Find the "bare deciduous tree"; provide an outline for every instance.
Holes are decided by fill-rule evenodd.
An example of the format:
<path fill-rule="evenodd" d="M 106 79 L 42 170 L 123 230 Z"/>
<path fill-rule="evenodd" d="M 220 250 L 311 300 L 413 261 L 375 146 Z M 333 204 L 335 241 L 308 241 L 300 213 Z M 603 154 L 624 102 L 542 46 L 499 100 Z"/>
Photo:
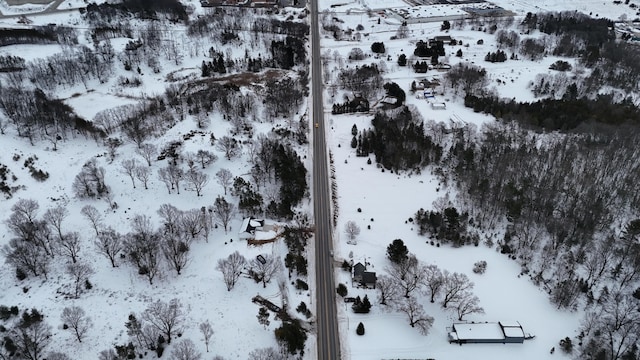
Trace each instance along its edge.
<path fill-rule="evenodd" d="M 91 328 L 92 324 L 91 318 L 87 317 L 85 311 L 81 307 L 75 306 L 70 307 L 64 307 L 61 317 L 62 322 L 74 331 L 76 339 L 80 342 L 85 338 L 87 331 Z"/>
<path fill-rule="evenodd" d="M 224 169 L 224 168 L 219 170 L 216 174 L 217 180 L 218 178 L 218 182 L 224 189 L 224 194 L 227 195 L 227 190 L 232 183 L 233 179 L 233 174 L 228 169 Z"/>
<path fill-rule="evenodd" d="M 422 335 L 427 335 L 435 319 L 425 313 L 422 305 L 412 296 L 409 297 L 405 298 L 399 302 L 397 306 L 398 310 L 406 314 L 408 318 L 411 327 L 417 327 Z"/>
<path fill-rule="evenodd" d="M 226 201 L 224 197 L 218 196 L 215 201 L 213 208 L 213 212 L 216 219 L 220 222 L 224 229 L 226 234 L 228 230 L 229 223 L 235 214 L 235 205 L 232 204 Z"/>
<path fill-rule="evenodd" d="M 149 218 L 143 215 L 135 215 L 132 220 L 132 224 L 133 232 L 128 234 L 125 243 L 125 247 L 129 261 L 133 263 L 138 269 L 138 274 L 146 276 L 151 285 L 156 276 L 160 273 L 161 269 L 160 256 L 161 258 L 160 241 L 160 236 L 153 231 Z"/>
<path fill-rule="evenodd" d="M 395 280 L 397 285 L 404 293 L 404 297 L 408 298 L 412 291 L 416 290 L 422 283 L 425 275 L 422 272 L 418 261 L 413 254 L 410 254 L 405 261 L 397 263 L 391 263 L 391 266 L 387 267 L 387 271 L 391 277 Z"/>
<path fill-rule="evenodd" d="M 134 189 L 136 188 L 135 181 L 135 170 L 137 166 L 136 160 L 132 158 L 131 159 L 127 159 L 122 161 L 121 164 L 122 168 L 121 172 L 124 174 L 129 176 L 132 182 L 133 187 Z"/>
<path fill-rule="evenodd" d="M 264 288 L 266 288 L 266 284 L 282 269 L 281 261 L 280 257 L 271 256 L 267 254 L 263 255 L 264 261 L 261 261 L 256 258 L 252 260 L 250 266 L 252 275 L 257 282 L 262 282 Z"/>
<path fill-rule="evenodd" d="M 81 292 L 83 286 L 91 275 L 95 272 L 89 263 L 76 262 L 68 265 L 66 269 L 67 274 L 71 276 L 74 282 L 74 297 L 78 298 Z"/>
<path fill-rule="evenodd" d="M 200 171 L 194 170 L 187 171 L 185 178 L 191 189 L 196 191 L 196 196 L 201 196 L 202 191 L 204 187 L 208 183 L 209 179 L 208 175 Z"/>
<path fill-rule="evenodd" d="M 234 158 L 240 154 L 240 147 L 237 140 L 229 136 L 224 136 L 218 140 L 215 145 L 217 150 L 223 152 L 227 160 Z"/>
<path fill-rule="evenodd" d="M 158 300 L 150 305 L 142 314 L 142 318 L 163 334 L 168 344 L 171 344 L 172 335 L 176 332 L 181 332 L 185 321 L 185 314 L 183 308 L 183 306 L 178 299 L 174 298 L 167 303 Z"/>
<path fill-rule="evenodd" d="M 376 284 L 376 288 L 379 292 L 379 303 L 385 305 L 389 305 L 388 302 L 395 300 L 398 294 L 398 288 L 396 280 L 388 276 L 384 275 L 380 275 L 377 279 Z"/>
<path fill-rule="evenodd" d="M 199 329 L 203 336 L 203 340 L 205 344 L 206 350 L 206 352 L 209 352 L 209 346 L 211 338 L 214 332 L 212 327 L 209 321 L 207 320 L 199 324 Z"/>
<path fill-rule="evenodd" d="M 116 232 L 113 228 L 110 227 L 101 231 L 100 231 L 94 242 L 97 251 L 107 257 L 111 263 L 112 267 L 117 267 L 116 260 L 118 256 L 124 249 L 124 245 L 122 235 Z"/>
<path fill-rule="evenodd" d="M 200 235 L 204 228 L 202 219 L 203 215 L 201 209 L 194 208 L 186 211 L 182 212 L 180 218 L 180 226 L 184 233 L 192 239 L 196 239 Z"/>
<path fill-rule="evenodd" d="M 449 303 L 454 303 L 460 301 L 461 297 L 467 292 L 473 289 L 474 285 L 465 274 L 457 273 L 449 273 L 446 269 L 443 273 L 443 283 L 442 288 L 443 298 L 441 304 L 443 308 L 446 308 Z"/>
<path fill-rule="evenodd" d="M 103 350 L 101 351 L 98 356 L 98 360 L 119 360 L 119 359 L 118 355 L 114 349 L 110 348 L 111 349 Z"/>
<path fill-rule="evenodd" d="M 145 190 L 148 189 L 148 182 L 150 177 L 151 171 L 149 167 L 141 166 L 137 166 L 134 170 L 136 178 L 143 183 Z"/>
<path fill-rule="evenodd" d="M 37 213 L 39 205 L 35 200 L 27 199 L 21 199 L 12 206 L 12 212 L 9 218 L 5 222 L 10 231 L 20 240 L 31 243 L 42 250 L 48 256 L 54 256 L 54 250 L 51 241 L 51 233 L 50 228 L 44 220 L 37 220 Z"/>
<path fill-rule="evenodd" d="M 588 358 L 594 354 L 601 354 L 603 358 L 615 360 L 626 358 L 624 354 L 633 354 L 640 338 L 640 313 L 637 308 L 637 300 L 627 294 L 615 293 L 603 299 L 604 303 L 599 306 L 597 304 L 587 311 L 581 327 L 583 335 L 582 344 L 580 358 Z"/>
<path fill-rule="evenodd" d="M 136 150 L 139 155 L 147 162 L 148 166 L 151 166 L 152 162 L 154 159 L 157 153 L 157 148 L 155 145 L 148 143 L 144 143 Z"/>
<path fill-rule="evenodd" d="M 183 339 L 177 343 L 172 351 L 171 356 L 171 360 L 199 360 L 203 357 L 196 349 L 195 344 L 189 339 Z"/>
<path fill-rule="evenodd" d="M 248 354 L 248 360 L 284 360 L 287 358 L 278 349 L 271 347 L 269 348 L 264 348 L 256 349 L 252 351 Z"/>
<path fill-rule="evenodd" d="M 180 194 L 180 182 L 183 180 L 184 176 L 184 171 L 181 169 L 176 165 L 171 164 L 167 166 L 167 172 L 172 188 L 176 190 L 177 194 Z"/>
<path fill-rule="evenodd" d="M 430 264 L 422 267 L 422 271 L 424 275 L 423 280 L 426 288 L 430 297 L 430 302 L 433 303 L 435 302 L 435 298 L 439 295 L 444 282 L 442 271 L 434 264 Z"/>
<path fill-rule="evenodd" d="M 90 205 L 85 205 L 81 210 L 81 214 L 87 218 L 95 231 L 97 237 L 99 234 L 99 229 L 102 223 L 102 217 L 99 212 L 94 206 Z"/>
<path fill-rule="evenodd" d="M 237 250 L 231 254 L 225 259 L 219 259 L 216 269 L 222 272 L 224 281 L 227 287 L 228 291 L 232 290 L 243 271 L 247 263 L 245 258 Z"/>
<path fill-rule="evenodd" d="M 171 194 L 171 192 L 172 188 L 173 188 L 171 179 L 169 174 L 168 167 L 164 167 L 166 168 L 162 168 L 158 169 L 158 177 L 165 185 L 167 189 L 169 194 Z"/>
<path fill-rule="evenodd" d="M 161 247 L 166 260 L 170 268 L 176 271 L 179 276 L 189 261 L 188 253 L 190 248 L 190 243 L 191 239 L 180 233 L 167 233 L 163 234 Z"/>
<path fill-rule="evenodd" d="M 170 204 L 162 204 L 157 211 L 158 215 L 163 219 L 163 231 L 168 232 L 174 233 L 178 233 L 181 229 L 181 223 L 182 211 Z"/>
<path fill-rule="evenodd" d="M 61 225 L 64 219 L 68 216 L 68 212 L 65 206 L 60 205 L 55 207 L 47 209 L 47 210 L 43 216 L 43 218 L 47 223 L 48 225 L 52 227 L 60 238 L 62 237 L 62 229 Z"/>
<path fill-rule="evenodd" d="M 206 166 L 216 161 L 217 160 L 217 156 L 211 152 L 210 151 L 199 149 L 196 153 L 195 157 L 202 167 L 205 170 Z"/>
<path fill-rule="evenodd" d="M 44 322 L 43 316 L 33 309 L 31 315 L 23 316 L 19 324 L 12 331 L 11 337 L 19 353 L 28 360 L 42 360 L 47 346 L 52 342 L 51 326 Z"/>
<path fill-rule="evenodd" d="M 81 243 L 80 234 L 77 232 L 68 232 L 70 233 L 63 234 L 57 239 L 56 244 L 56 249 L 60 255 L 67 256 L 71 259 L 73 263 L 77 262 L 79 252 L 81 248 Z"/>
<path fill-rule="evenodd" d="M 479 314 L 484 314 L 484 309 L 479 306 L 479 298 L 471 293 L 470 291 L 465 291 L 459 296 L 457 300 L 450 303 L 455 309 L 459 321 L 462 321 L 464 316 L 467 315 L 476 313 Z"/>
<path fill-rule="evenodd" d="M 7 263 L 24 272 L 29 272 L 34 276 L 38 276 L 42 275 L 47 278 L 48 271 L 51 258 L 47 254 L 42 247 L 38 246 L 34 243 L 14 238 L 9 241 L 9 243 L 2 248 L 2 253 Z"/>
<path fill-rule="evenodd" d="M 345 225 L 345 232 L 349 237 L 350 240 L 354 240 L 360 233 L 360 227 L 354 222 L 356 221 L 348 221 Z"/>

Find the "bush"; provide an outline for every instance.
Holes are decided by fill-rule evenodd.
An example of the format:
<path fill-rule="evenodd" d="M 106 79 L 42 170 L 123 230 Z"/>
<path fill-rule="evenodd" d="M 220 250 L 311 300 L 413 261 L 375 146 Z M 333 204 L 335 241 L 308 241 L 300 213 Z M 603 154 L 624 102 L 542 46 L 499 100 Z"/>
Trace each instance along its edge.
<path fill-rule="evenodd" d="M 296 279 L 296 289 L 301 290 L 307 290 L 309 289 L 308 284 L 304 281 L 300 279 Z"/>
<path fill-rule="evenodd" d="M 337 288 L 337 294 L 341 296 L 341 297 L 345 297 L 348 293 L 348 290 L 346 286 L 342 283 L 340 283 Z"/>
<path fill-rule="evenodd" d="M 572 70 L 572 68 L 571 64 L 567 62 L 562 60 L 559 60 L 554 63 L 550 65 L 549 69 L 563 72 Z"/>
<path fill-rule="evenodd" d="M 351 267 L 350 263 L 346 260 L 344 260 L 341 266 L 341 268 L 345 271 L 351 271 Z"/>
<path fill-rule="evenodd" d="M 384 43 L 380 42 L 374 42 L 371 47 L 371 51 L 375 53 L 381 54 L 385 53 L 386 49 L 385 48 Z"/>
<path fill-rule="evenodd" d="M 481 274 L 485 273 L 487 266 L 487 262 L 485 261 L 479 261 L 475 263 L 473 268 L 473 272 L 477 274 Z"/>
<path fill-rule="evenodd" d="M 357 327 L 356 331 L 357 335 L 359 335 L 361 336 L 365 334 L 365 330 L 364 326 L 362 322 L 360 322 Z"/>
<path fill-rule="evenodd" d="M 366 294 L 362 300 L 359 296 L 356 297 L 355 301 L 352 306 L 352 310 L 356 313 L 369 313 L 370 311 L 371 306 L 372 306 L 369 300 L 367 295 Z"/>
<path fill-rule="evenodd" d="M 565 338 L 560 340 L 559 343 L 561 349 L 566 353 L 571 353 L 573 349 L 573 347 L 572 340 L 568 337 Z"/>
<path fill-rule="evenodd" d="M 304 314 L 307 310 L 307 307 L 306 303 L 302 301 L 298 306 L 296 309 L 297 312 L 302 313 Z"/>
<path fill-rule="evenodd" d="M 16 278 L 19 280 L 24 280 L 27 276 L 27 274 L 20 268 L 16 268 Z"/>
<path fill-rule="evenodd" d="M 11 311 L 8 306 L 1 305 L 0 308 L 0 320 L 5 321 L 9 319 L 13 315 Z"/>

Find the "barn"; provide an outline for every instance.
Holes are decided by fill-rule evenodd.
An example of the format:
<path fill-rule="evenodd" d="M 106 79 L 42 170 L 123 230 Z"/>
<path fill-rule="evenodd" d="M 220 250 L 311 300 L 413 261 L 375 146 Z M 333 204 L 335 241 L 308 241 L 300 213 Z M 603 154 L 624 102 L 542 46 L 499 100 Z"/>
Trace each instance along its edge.
<path fill-rule="evenodd" d="M 454 323 L 449 330 L 448 337 L 450 343 L 466 344 L 467 343 L 523 343 L 526 337 L 520 322 L 503 322 L 465 323 Z"/>

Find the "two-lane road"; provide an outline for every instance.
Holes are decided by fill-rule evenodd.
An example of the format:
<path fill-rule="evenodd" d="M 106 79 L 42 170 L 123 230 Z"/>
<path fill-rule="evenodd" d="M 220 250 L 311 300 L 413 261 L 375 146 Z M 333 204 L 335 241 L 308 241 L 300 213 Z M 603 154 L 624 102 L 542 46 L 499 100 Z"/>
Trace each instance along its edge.
<path fill-rule="evenodd" d="M 317 346 L 317 360 L 340 360 L 340 350 L 334 280 L 333 267 L 333 257 L 331 203 L 331 189 L 329 181 L 330 176 L 325 133 L 322 73 L 317 0 L 312 0 L 310 5 L 311 9 L 312 85 L 312 117 L 314 125 L 311 129 L 314 133 L 313 138 L 313 191 L 315 219 L 316 279 Z"/>

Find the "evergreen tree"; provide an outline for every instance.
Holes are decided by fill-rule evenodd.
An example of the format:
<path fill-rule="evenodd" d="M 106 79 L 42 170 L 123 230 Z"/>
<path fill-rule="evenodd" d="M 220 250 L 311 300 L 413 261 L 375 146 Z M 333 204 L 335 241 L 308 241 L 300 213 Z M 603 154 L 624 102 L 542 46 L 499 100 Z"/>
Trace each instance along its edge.
<path fill-rule="evenodd" d="M 406 66 L 407 62 L 407 58 L 405 54 L 400 54 L 398 58 L 398 65 L 401 66 Z"/>
<path fill-rule="evenodd" d="M 408 257 L 408 253 L 409 253 L 408 249 L 404 243 L 402 239 L 395 239 L 387 248 L 387 256 L 389 260 L 393 263 L 400 263 L 405 261 Z"/>

